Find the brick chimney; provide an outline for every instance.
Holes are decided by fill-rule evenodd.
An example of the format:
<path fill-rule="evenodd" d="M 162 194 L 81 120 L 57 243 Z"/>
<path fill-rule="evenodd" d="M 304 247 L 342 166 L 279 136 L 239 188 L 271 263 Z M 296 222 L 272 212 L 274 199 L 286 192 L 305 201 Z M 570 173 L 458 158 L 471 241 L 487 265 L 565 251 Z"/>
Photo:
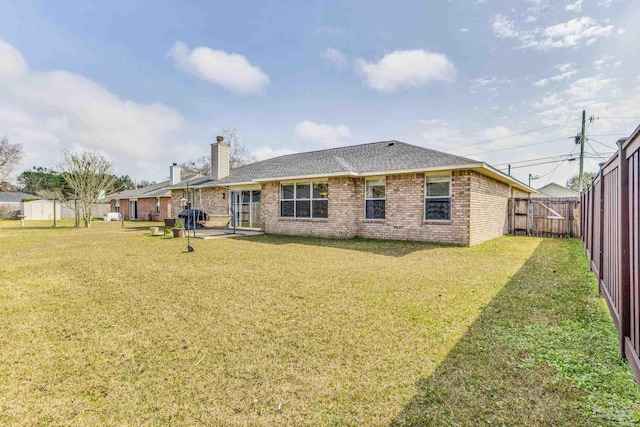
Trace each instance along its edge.
<path fill-rule="evenodd" d="M 174 185 L 180 182 L 181 180 L 181 168 L 176 164 L 178 163 L 173 163 L 170 167 L 170 177 L 169 182 L 170 180 L 170 185 Z"/>
<path fill-rule="evenodd" d="M 230 145 L 224 141 L 223 136 L 217 136 L 217 142 L 211 144 L 211 179 L 216 180 L 221 179 L 229 175 L 230 171 Z"/>

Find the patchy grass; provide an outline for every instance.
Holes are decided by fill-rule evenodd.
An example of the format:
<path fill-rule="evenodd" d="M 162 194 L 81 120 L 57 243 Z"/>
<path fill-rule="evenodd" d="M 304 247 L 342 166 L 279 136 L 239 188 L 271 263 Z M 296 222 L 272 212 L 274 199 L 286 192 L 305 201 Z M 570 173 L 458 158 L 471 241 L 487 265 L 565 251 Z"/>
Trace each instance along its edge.
<path fill-rule="evenodd" d="M 628 367 L 615 356 L 615 332 L 590 278 L 578 242 L 505 237 L 471 248 L 356 239 L 344 241 L 266 236 L 195 241 L 196 253 L 186 253 L 186 240 L 150 236 L 146 223 L 94 223 L 91 230 L 70 228 L 65 221 L 58 230 L 43 222 L 20 227 L 13 221 L 0 222 L 0 424 L 95 425 L 341 425 L 366 426 L 442 424 L 598 424 L 631 422 L 638 409 L 638 395 Z"/>
<path fill-rule="evenodd" d="M 391 425 L 451 425 L 579 425 L 583 426 L 638 425 L 640 406 L 640 393 L 627 362 L 618 356 L 616 332 L 604 302 L 597 294 L 597 287 L 579 240 L 544 240 L 528 261 L 492 301 L 433 374 L 419 381 L 419 391 Z"/>

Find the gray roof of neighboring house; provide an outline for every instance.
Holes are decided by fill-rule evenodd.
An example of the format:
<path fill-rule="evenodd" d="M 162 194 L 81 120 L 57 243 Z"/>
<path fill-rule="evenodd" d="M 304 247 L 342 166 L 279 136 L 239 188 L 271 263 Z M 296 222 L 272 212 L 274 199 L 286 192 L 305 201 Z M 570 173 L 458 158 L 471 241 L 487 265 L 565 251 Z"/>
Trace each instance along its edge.
<path fill-rule="evenodd" d="M 202 186 L 218 184 L 223 185 L 246 182 L 261 179 L 343 173 L 369 173 L 442 167 L 470 164 L 477 164 L 478 161 L 397 141 L 383 141 L 372 143 L 308 152 L 286 155 L 246 165 L 232 170 L 229 176 L 214 182 L 208 178 L 202 178 L 198 181 L 194 180 L 188 184 L 196 186 Z M 180 182 L 176 187 L 183 188 L 185 184 Z"/>
<path fill-rule="evenodd" d="M 38 196 L 22 192 L 0 192 L 0 203 L 20 203 L 22 199 L 41 199 Z"/>
<path fill-rule="evenodd" d="M 170 197 L 171 195 L 169 188 L 168 190 L 169 181 L 164 181 L 159 183 L 150 185 L 142 188 L 137 189 L 125 190 L 121 192 L 111 194 L 106 196 L 106 200 L 123 199 L 141 198 L 150 197 Z"/>

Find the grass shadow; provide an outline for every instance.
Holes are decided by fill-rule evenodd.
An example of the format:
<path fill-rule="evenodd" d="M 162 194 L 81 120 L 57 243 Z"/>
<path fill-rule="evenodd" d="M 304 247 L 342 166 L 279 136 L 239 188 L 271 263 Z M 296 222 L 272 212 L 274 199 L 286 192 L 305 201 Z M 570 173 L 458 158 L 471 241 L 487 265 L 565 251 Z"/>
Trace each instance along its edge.
<path fill-rule="evenodd" d="M 545 239 L 527 261 L 489 304 L 433 373 L 417 382 L 417 393 L 391 423 L 390 427 L 439 425 L 634 425 L 640 409 L 640 395 L 628 365 L 618 356 L 616 332 L 609 314 L 597 294 L 597 290 L 579 241 L 572 239 Z"/>
<path fill-rule="evenodd" d="M 273 245 L 277 246 L 293 244 L 360 251 L 380 255 L 400 257 L 419 251 L 438 248 L 453 247 L 450 245 L 422 242 L 391 240 L 370 239 L 358 237 L 346 239 L 335 239 L 306 236 L 291 236 L 268 234 L 262 234 L 255 236 L 241 236 L 235 237 L 235 239 Z"/>

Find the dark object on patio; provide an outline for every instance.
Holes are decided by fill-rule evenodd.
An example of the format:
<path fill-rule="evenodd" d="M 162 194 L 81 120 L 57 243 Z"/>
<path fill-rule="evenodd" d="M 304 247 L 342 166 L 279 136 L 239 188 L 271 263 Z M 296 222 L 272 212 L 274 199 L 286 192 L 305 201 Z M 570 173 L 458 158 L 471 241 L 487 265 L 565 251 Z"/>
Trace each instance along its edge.
<path fill-rule="evenodd" d="M 194 222 L 197 229 L 202 228 L 202 224 L 197 223 L 200 222 L 205 222 L 209 219 L 209 215 L 205 212 L 197 209 L 186 209 L 178 214 L 178 218 L 184 219 L 185 227 L 186 230 L 190 230 L 194 228 Z"/>
<path fill-rule="evenodd" d="M 164 232 L 166 235 L 167 230 L 173 228 L 174 224 L 175 226 L 176 219 L 174 218 L 165 218 L 164 221 Z"/>

